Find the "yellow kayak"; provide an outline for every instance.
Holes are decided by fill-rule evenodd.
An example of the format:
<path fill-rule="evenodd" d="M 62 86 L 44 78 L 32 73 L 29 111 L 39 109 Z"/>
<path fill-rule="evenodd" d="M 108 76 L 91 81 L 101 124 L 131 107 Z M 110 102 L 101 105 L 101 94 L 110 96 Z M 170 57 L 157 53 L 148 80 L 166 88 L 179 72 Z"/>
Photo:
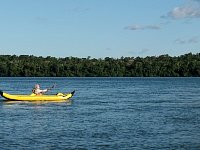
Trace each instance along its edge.
<path fill-rule="evenodd" d="M 2 91 L 0 91 L 0 95 L 6 99 L 6 100 L 17 101 L 62 101 L 70 99 L 73 95 L 74 95 L 75 91 L 66 94 L 60 93 L 53 95 L 37 95 L 33 94 L 27 95 L 14 95 L 6 93 Z"/>

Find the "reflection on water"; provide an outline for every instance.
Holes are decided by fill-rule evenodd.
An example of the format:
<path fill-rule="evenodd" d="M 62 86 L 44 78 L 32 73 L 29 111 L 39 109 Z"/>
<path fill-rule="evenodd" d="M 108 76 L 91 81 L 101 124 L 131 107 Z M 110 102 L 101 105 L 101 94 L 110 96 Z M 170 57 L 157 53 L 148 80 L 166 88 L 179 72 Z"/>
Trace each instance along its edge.
<path fill-rule="evenodd" d="M 52 101 L 54 100 L 50 101 L 14 101 L 4 100 L 2 101 L 3 105 L 19 104 L 24 105 L 22 104 L 32 105 L 30 104 L 35 105 L 33 104 L 38 105 L 46 104 L 59 103 L 66 103 L 67 105 L 71 105 L 72 103 L 72 101 L 70 100 L 58 100 Z"/>

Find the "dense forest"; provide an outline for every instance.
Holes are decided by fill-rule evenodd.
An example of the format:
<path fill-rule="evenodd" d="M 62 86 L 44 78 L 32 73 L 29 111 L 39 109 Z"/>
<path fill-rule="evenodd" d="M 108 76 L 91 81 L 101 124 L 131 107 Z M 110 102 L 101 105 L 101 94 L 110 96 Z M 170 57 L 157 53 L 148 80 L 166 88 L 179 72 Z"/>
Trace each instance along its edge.
<path fill-rule="evenodd" d="M 103 59 L 96 59 L 89 56 L 86 58 L 69 57 L 61 58 L 57 58 L 49 56 L 47 57 L 38 57 L 31 55 L 22 55 L 18 56 L 14 55 L 0 55 L 0 76 L 3 77 L 200 77 L 200 53 L 195 54 L 189 53 L 184 55 L 173 57 L 166 55 L 154 56 L 142 58 L 140 57 L 128 57 L 114 58 L 106 57 Z"/>

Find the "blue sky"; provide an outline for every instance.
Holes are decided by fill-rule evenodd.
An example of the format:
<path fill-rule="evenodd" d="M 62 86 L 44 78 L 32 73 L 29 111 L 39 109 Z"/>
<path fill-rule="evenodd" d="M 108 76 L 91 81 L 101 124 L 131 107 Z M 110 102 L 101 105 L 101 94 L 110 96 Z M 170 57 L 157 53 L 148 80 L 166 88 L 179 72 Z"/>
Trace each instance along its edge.
<path fill-rule="evenodd" d="M 89 56 L 93 58 L 102 58 L 107 57 L 120 58 L 121 56 L 128 57 L 135 57 L 158 56 L 164 54 L 168 54 L 171 56 L 176 56 L 191 52 L 196 53 L 200 53 L 200 0 L 0 0 L 0 55 L 26 55 L 62 57 L 67 57 L 71 56 L 81 58 Z"/>

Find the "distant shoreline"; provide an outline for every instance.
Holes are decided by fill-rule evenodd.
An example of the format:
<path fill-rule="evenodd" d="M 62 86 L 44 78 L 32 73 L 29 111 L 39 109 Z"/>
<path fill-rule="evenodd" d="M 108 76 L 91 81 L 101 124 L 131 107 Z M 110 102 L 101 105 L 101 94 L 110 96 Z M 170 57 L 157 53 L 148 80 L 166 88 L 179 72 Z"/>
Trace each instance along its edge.
<path fill-rule="evenodd" d="M 31 55 L 22 55 L 18 56 L 14 55 L 0 55 L 0 77 L 200 77 L 200 53 L 195 54 L 189 53 L 188 54 L 177 56 L 172 57 L 168 55 L 152 56 L 148 56 L 144 58 L 136 57 L 128 57 L 114 58 L 106 57 L 103 59 L 97 59 L 89 57 L 85 58 L 70 57 L 60 58 L 50 57 L 52 56 L 44 57 L 39 57 Z"/>

